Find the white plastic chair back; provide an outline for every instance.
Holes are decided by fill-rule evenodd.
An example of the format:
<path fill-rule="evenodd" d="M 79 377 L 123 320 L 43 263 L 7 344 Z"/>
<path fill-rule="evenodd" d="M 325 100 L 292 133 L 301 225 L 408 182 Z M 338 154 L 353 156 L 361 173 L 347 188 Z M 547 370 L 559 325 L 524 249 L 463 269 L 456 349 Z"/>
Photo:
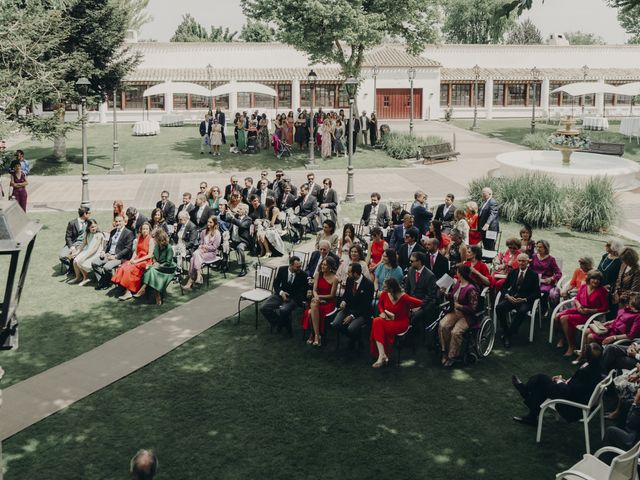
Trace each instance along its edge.
<path fill-rule="evenodd" d="M 612 462 L 609 476 L 609 480 L 625 480 L 636 479 L 637 468 L 638 464 L 638 458 L 640 454 L 640 441 L 635 446 L 626 452 L 614 458 Z"/>
<path fill-rule="evenodd" d="M 596 385 L 587 404 L 590 412 L 597 408 L 603 396 L 606 389 L 612 381 L 614 372 L 613 369 L 601 382 Z"/>

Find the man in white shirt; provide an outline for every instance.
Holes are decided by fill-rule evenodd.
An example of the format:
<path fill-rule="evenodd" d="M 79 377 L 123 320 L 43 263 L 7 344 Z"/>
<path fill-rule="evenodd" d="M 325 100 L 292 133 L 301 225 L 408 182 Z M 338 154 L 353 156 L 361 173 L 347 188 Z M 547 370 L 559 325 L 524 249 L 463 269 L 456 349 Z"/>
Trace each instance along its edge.
<path fill-rule="evenodd" d="M 375 192 L 370 195 L 370 203 L 364 207 L 360 223 L 371 227 L 375 227 L 386 228 L 390 219 L 389 211 L 386 205 L 380 202 L 381 197 L 379 193 Z"/>
<path fill-rule="evenodd" d="M 92 268 L 98 284 L 95 288 L 100 289 L 106 288 L 110 285 L 113 272 L 114 269 L 124 261 L 130 259 L 133 252 L 132 248 L 133 246 L 134 234 L 130 229 L 126 228 L 122 216 L 116 216 L 114 220 L 115 227 L 110 233 L 109 240 L 104 249 L 97 258 L 92 261 Z"/>

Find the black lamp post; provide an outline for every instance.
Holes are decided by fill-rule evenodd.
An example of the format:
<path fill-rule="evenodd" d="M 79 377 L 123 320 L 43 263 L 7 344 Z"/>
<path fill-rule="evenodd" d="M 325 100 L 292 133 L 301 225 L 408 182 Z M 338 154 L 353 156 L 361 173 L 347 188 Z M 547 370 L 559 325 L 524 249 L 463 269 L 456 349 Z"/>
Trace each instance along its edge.
<path fill-rule="evenodd" d="M 90 208 L 89 191 L 89 175 L 88 170 L 87 147 L 86 118 L 85 112 L 86 102 L 86 97 L 88 93 L 88 90 L 91 85 L 90 81 L 85 77 L 80 77 L 75 84 L 77 89 L 81 96 L 81 111 L 82 133 L 82 151 L 83 169 L 81 174 L 82 188 L 82 193 L 81 206 Z"/>
<path fill-rule="evenodd" d="M 535 114 L 536 109 L 537 97 L 536 93 L 537 83 L 540 75 L 540 71 L 535 67 L 531 70 L 533 93 L 532 113 L 531 126 L 531 134 L 535 133 L 536 121 L 536 112 Z"/>
<path fill-rule="evenodd" d="M 410 118 L 409 127 L 410 135 L 413 135 L 414 121 L 414 82 L 416 71 L 414 67 L 410 67 L 408 70 L 408 75 L 410 83 L 410 100 L 409 104 L 410 108 Z"/>
<path fill-rule="evenodd" d="M 113 146 L 112 163 L 112 167 L 108 173 L 111 174 L 122 174 L 123 170 L 119 162 L 118 156 L 119 146 L 117 127 L 117 89 L 114 89 L 113 96 Z"/>
<path fill-rule="evenodd" d="M 354 174 L 352 162 L 354 137 L 353 132 L 354 128 L 353 109 L 354 100 L 358 85 L 358 81 L 353 77 L 349 77 L 344 83 L 349 99 L 349 129 L 348 148 L 347 191 L 345 201 L 350 202 L 355 201 L 354 184 Z"/>
<path fill-rule="evenodd" d="M 377 77 L 379 73 L 379 69 L 377 65 L 374 65 L 372 71 L 373 78 L 374 84 L 374 99 L 373 97 L 374 102 L 374 106 L 373 110 L 376 114 L 377 116 Z"/>
<path fill-rule="evenodd" d="M 309 128 L 310 132 L 309 143 L 309 159 L 308 166 L 315 166 L 315 153 L 314 149 L 315 147 L 314 124 L 314 106 L 315 88 L 317 79 L 317 75 L 312 68 L 307 76 L 310 92 L 310 117 Z"/>
<path fill-rule="evenodd" d="M 477 64 L 473 67 L 474 81 L 474 93 L 473 97 L 474 101 L 474 113 L 473 122 L 471 130 L 477 130 L 478 104 L 478 86 L 480 74 L 480 68 Z"/>

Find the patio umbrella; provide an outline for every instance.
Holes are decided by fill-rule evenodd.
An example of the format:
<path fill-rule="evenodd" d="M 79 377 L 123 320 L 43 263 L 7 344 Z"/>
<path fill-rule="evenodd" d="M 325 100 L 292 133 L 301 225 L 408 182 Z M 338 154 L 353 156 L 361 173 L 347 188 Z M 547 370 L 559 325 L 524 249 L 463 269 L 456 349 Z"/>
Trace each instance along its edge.
<path fill-rule="evenodd" d="M 252 82 L 242 82 L 232 81 L 228 83 L 220 86 L 213 89 L 210 93 L 213 97 L 241 92 L 246 93 L 256 93 L 277 97 L 277 92 L 273 89 L 263 84 Z"/>
<path fill-rule="evenodd" d="M 618 87 L 609 84 L 598 82 L 579 82 L 575 83 L 567 84 L 553 90 L 552 93 L 564 92 L 571 96 L 579 96 L 592 94 L 607 93 L 613 94 L 618 93 Z"/>
<path fill-rule="evenodd" d="M 169 81 L 154 86 L 147 89 L 143 92 L 143 97 L 159 95 L 184 94 L 188 94 L 197 95 L 205 97 L 209 97 L 211 94 L 210 90 L 200 85 L 184 82 L 175 82 Z"/>
<path fill-rule="evenodd" d="M 635 96 L 640 95 L 640 82 L 632 82 L 634 83 L 629 83 L 618 86 L 616 93 L 619 95 Z"/>

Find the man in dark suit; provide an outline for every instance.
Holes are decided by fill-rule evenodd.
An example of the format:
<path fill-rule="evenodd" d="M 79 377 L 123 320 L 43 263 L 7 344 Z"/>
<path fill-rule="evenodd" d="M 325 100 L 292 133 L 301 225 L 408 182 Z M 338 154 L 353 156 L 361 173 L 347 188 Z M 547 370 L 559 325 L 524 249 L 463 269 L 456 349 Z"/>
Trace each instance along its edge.
<path fill-rule="evenodd" d="M 300 195 L 295 202 L 293 208 L 298 208 L 297 215 L 300 221 L 292 223 L 296 229 L 300 238 L 302 238 L 305 227 L 308 232 L 315 233 L 318 229 L 318 217 L 319 211 L 317 198 L 310 193 L 309 188 L 307 184 L 303 184 L 300 188 Z M 306 218 L 308 222 L 306 226 L 302 223 L 302 219 Z"/>
<path fill-rule="evenodd" d="M 337 192 L 332 187 L 332 180 L 326 177 L 323 181 L 323 188 L 319 191 L 317 196 L 322 218 L 325 219 L 330 219 L 337 224 L 337 207 L 339 202 Z"/>
<path fill-rule="evenodd" d="M 359 224 L 368 226 L 372 228 L 375 227 L 385 228 L 388 226 L 390 219 L 389 211 L 386 205 L 380 202 L 381 197 L 379 193 L 375 192 L 370 195 L 371 203 L 364 206 L 363 212 Z"/>
<path fill-rule="evenodd" d="M 101 289 L 109 287 L 114 269 L 124 261 L 130 259 L 133 253 L 133 243 L 135 235 L 131 230 L 125 227 L 123 218 L 118 216 L 114 219 L 115 227 L 110 233 L 109 241 L 98 257 L 92 261 L 92 266 L 97 282 L 96 289 Z"/>
<path fill-rule="evenodd" d="M 273 197 L 276 201 L 276 195 L 274 191 L 268 187 L 268 179 L 261 179 L 258 185 L 258 189 L 254 192 L 259 198 L 261 204 L 264 205 L 266 204 L 266 197 Z"/>
<path fill-rule="evenodd" d="M 394 226 L 402 225 L 405 215 L 410 215 L 410 213 L 404 209 L 400 203 L 395 202 L 392 204 L 391 215 L 391 226 L 396 227 Z"/>
<path fill-rule="evenodd" d="M 497 203 L 492 196 L 492 191 L 489 187 L 482 189 L 482 202 L 478 214 L 478 223 L 477 228 L 482 234 L 482 239 L 483 247 L 487 250 L 495 250 L 495 244 L 497 232 L 499 231 L 499 208 Z"/>
<path fill-rule="evenodd" d="M 296 200 L 296 196 L 292 193 L 290 184 L 284 185 L 282 194 L 278 200 L 277 199 L 277 204 L 280 211 L 285 211 L 290 208 L 294 207 Z"/>
<path fill-rule="evenodd" d="M 426 268 L 433 272 L 437 281 L 445 274 L 449 272 L 449 262 L 445 256 L 439 253 L 439 241 L 435 238 L 428 238 L 425 243 L 426 251 Z"/>
<path fill-rule="evenodd" d="M 520 394 L 529 411 L 526 415 L 513 417 L 514 421 L 531 425 L 537 424 L 541 404 L 548 399 L 564 399 L 583 404 L 587 403 L 596 386 L 602 379 L 601 363 L 602 347 L 596 343 L 590 343 L 586 350 L 587 363 L 577 370 L 575 374 L 569 379 L 565 379 L 560 375 L 552 377 L 542 374 L 533 375 L 525 384 L 516 376 L 512 376 L 512 384 Z M 581 416 L 581 412 L 576 408 L 560 404 L 557 409 L 559 414 L 568 421 L 577 421 Z"/>
<path fill-rule="evenodd" d="M 186 212 L 190 214 L 194 207 L 194 206 L 191 202 L 191 197 L 192 199 L 191 193 L 187 192 L 184 192 L 182 198 L 183 198 L 182 203 L 178 208 L 177 210 L 176 217 L 181 211 L 186 210 Z"/>
<path fill-rule="evenodd" d="M 414 195 L 414 201 L 411 208 L 411 213 L 414 218 L 414 225 L 419 231 L 421 235 L 426 235 L 428 230 L 433 216 L 431 212 L 428 210 L 427 197 L 426 193 L 422 191 L 416 191 Z"/>
<path fill-rule="evenodd" d="M 201 156 L 204 152 L 205 146 L 208 146 L 209 153 L 212 153 L 210 141 L 210 125 L 205 115 L 205 119 L 201 121 L 199 127 L 199 131 L 201 138 Z"/>
<path fill-rule="evenodd" d="M 231 224 L 231 233 L 230 238 L 232 247 L 236 250 L 238 258 L 238 262 L 240 269 L 239 277 L 243 277 L 247 275 L 246 260 L 246 251 L 252 251 L 253 245 L 253 238 L 250 231 L 252 223 L 251 219 L 248 215 L 248 206 L 242 203 L 236 209 L 237 213 L 234 215 L 229 212 L 225 212 L 225 221 Z"/>
<path fill-rule="evenodd" d="M 307 176 L 307 184 L 309 188 L 310 193 L 317 198 L 319 193 L 322 188 L 319 184 L 315 183 L 315 174 L 313 173 L 308 173 Z"/>
<path fill-rule="evenodd" d="M 169 200 L 169 192 L 165 190 L 161 194 L 161 200 L 156 203 L 156 208 L 160 208 L 167 223 L 167 224 L 172 225 L 176 223 L 176 208 L 174 203 Z"/>
<path fill-rule="evenodd" d="M 66 266 L 69 273 L 73 272 L 71 265 L 71 261 L 69 258 L 69 254 L 76 251 L 81 245 L 84 238 L 87 219 L 88 220 L 91 214 L 89 207 L 80 207 L 78 210 L 78 217 L 68 222 L 65 234 L 65 246 L 59 251 L 59 260 Z"/>
<path fill-rule="evenodd" d="M 127 222 L 126 227 L 133 232 L 134 236 L 138 235 L 140 228 L 145 222 L 148 222 L 148 220 L 143 214 L 139 213 L 135 207 L 128 207 L 126 211 Z"/>
<path fill-rule="evenodd" d="M 455 205 L 453 203 L 455 198 L 452 193 L 448 193 L 445 197 L 444 202 L 437 207 L 434 219 L 442 222 L 443 231 L 447 232 L 453 227 L 454 221 L 454 216 L 456 209 Z"/>
<path fill-rule="evenodd" d="M 214 116 L 214 119 L 218 121 L 216 122 L 221 125 L 222 143 L 226 144 L 225 128 L 226 124 L 226 120 L 225 113 L 220 110 L 220 108 L 216 108 L 216 112 Z"/>
<path fill-rule="evenodd" d="M 333 259 L 336 264 L 336 268 L 339 265 L 340 261 L 339 257 L 337 255 L 330 251 L 331 245 L 327 240 L 321 240 L 318 245 L 318 249 L 311 254 L 309 262 L 307 266 L 306 272 L 308 277 L 313 278 L 315 274 L 318 270 L 320 264 L 325 258 L 330 257 Z"/>
<path fill-rule="evenodd" d="M 176 229 L 172 234 L 171 239 L 174 245 L 178 244 L 179 239 L 181 238 L 185 245 L 188 254 L 192 254 L 198 247 L 198 231 L 196 225 L 190 221 L 190 215 L 185 211 L 178 213 Z"/>
<path fill-rule="evenodd" d="M 254 222 L 259 219 L 266 219 L 266 210 L 265 206 L 260 203 L 260 198 L 256 195 L 252 195 L 249 200 L 249 216 L 252 220 Z"/>
<path fill-rule="evenodd" d="M 279 331 L 285 327 L 291 336 L 292 330 L 292 320 L 291 316 L 296 307 L 301 307 L 305 299 L 308 288 L 307 278 L 305 274 L 302 270 L 302 264 L 300 258 L 296 256 L 292 256 L 289 260 L 289 266 L 283 266 L 278 269 L 273 285 L 273 289 L 274 293 L 265 301 L 260 309 L 263 315 L 269 322 L 273 326 Z"/>
<path fill-rule="evenodd" d="M 345 123 L 345 135 L 347 142 L 347 148 L 349 148 L 349 144 L 353 144 L 352 151 L 354 154 L 356 151 L 357 139 L 359 135 L 361 128 L 360 121 L 356 112 L 354 112 L 353 135 L 351 139 L 349 135 L 350 129 L 350 119 L 347 119 Z"/>
<path fill-rule="evenodd" d="M 363 325 L 371 321 L 373 313 L 372 305 L 374 293 L 374 284 L 362 275 L 362 266 L 358 263 L 352 263 L 348 269 L 348 276 L 344 292 L 339 305 L 340 310 L 331 324 L 332 327 L 346 334 L 349 339 L 349 348 L 352 349 L 360 338 L 360 331 Z"/>
<path fill-rule="evenodd" d="M 406 231 L 405 236 L 405 241 L 400 248 L 398 254 L 398 264 L 405 273 L 410 266 L 410 257 L 413 252 L 420 252 L 425 253 L 425 249 L 418 241 L 420 235 L 418 231 L 414 226 Z"/>
<path fill-rule="evenodd" d="M 247 204 L 250 204 L 250 199 L 252 195 L 256 194 L 257 190 L 253 185 L 253 177 L 246 177 L 244 180 L 245 187 L 242 190 L 242 201 Z"/>
<path fill-rule="evenodd" d="M 389 248 L 395 249 L 397 253 L 405 241 L 405 236 L 407 231 L 414 226 L 413 220 L 413 216 L 407 213 L 403 218 L 403 223 L 395 227 L 392 234 L 389 243 Z"/>
<path fill-rule="evenodd" d="M 205 195 L 200 192 L 196 197 L 196 205 L 190 213 L 190 219 L 192 223 L 194 223 L 198 230 L 201 230 L 205 228 L 207 224 L 208 218 L 214 214 L 213 210 L 209 207 Z"/>
<path fill-rule="evenodd" d="M 230 197 L 232 193 L 241 193 L 241 190 L 238 184 L 238 180 L 237 176 L 233 175 L 230 179 L 230 184 L 229 184 L 225 186 L 224 199 L 228 201 L 229 201 Z"/>
<path fill-rule="evenodd" d="M 425 265 L 426 257 L 424 252 L 414 251 L 410 257 L 411 266 L 408 270 L 405 278 L 404 285 L 405 292 L 410 295 L 423 301 L 422 306 L 413 311 L 412 320 L 418 322 L 423 328 L 431 320 L 435 318 L 436 309 L 436 304 L 438 296 L 438 289 L 436 283 L 436 277 Z"/>
<path fill-rule="evenodd" d="M 531 310 L 533 303 L 540 295 L 539 279 L 537 274 L 533 270 L 529 268 L 529 258 L 527 254 L 522 253 L 517 256 L 518 269 L 512 269 L 507 276 L 506 280 L 501 289 L 502 295 L 500 302 L 496 305 L 496 315 L 502 330 L 502 340 L 505 348 L 509 348 L 512 334 L 516 333 L 522 321 L 526 319 L 527 313 Z M 508 312 L 515 311 L 513 322 L 510 328 L 508 324 Z"/>

